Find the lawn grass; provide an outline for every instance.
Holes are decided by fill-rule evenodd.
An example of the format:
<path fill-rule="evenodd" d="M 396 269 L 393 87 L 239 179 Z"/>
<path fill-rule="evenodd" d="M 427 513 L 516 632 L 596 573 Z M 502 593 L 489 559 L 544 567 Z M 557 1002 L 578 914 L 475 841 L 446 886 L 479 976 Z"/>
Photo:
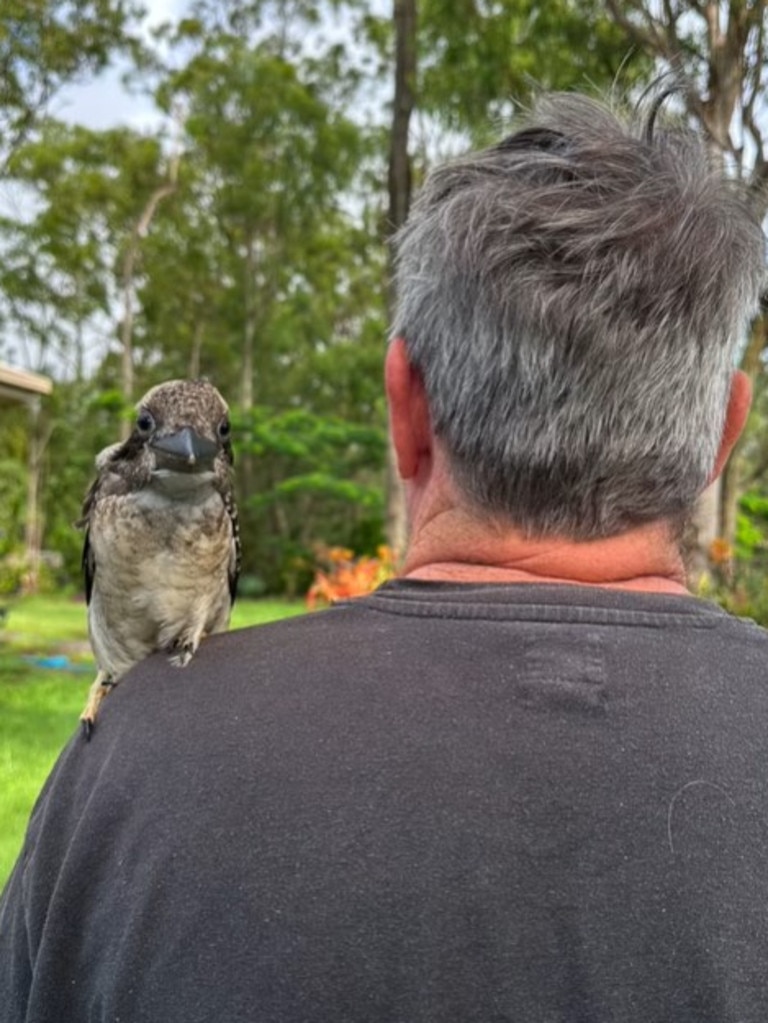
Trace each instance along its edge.
<path fill-rule="evenodd" d="M 0 889 L 4 884 L 20 849 L 29 813 L 44 781 L 62 748 L 77 728 L 79 716 L 95 671 L 87 639 L 85 604 L 83 600 L 60 596 L 35 596 L 12 601 L 0 637 Z M 262 600 L 254 601 L 242 600 L 236 603 L 232 618 L 232 628 L 240 628 L 302 613 L 306 608 L 301 601 Z"/>

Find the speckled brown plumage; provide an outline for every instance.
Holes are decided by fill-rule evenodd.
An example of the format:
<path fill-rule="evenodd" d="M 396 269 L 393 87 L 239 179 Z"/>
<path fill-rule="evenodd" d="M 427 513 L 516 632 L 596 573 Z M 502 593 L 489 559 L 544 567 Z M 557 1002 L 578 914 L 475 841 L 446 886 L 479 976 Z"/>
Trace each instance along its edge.
<path fill-rule="evenodd" d="M 204 636 L 227 628 L 240 565 L 240 540 L 232 484 L 232 453 L 227 405 L 217 390 L 206 380 L 172 380 L 151 389 L 137 405 L 135 425 L 129 439 L 104 449 L 96 458 L 97 476 L 86 496 L 80 525 L 86 529 L 83 557 L 90 639 L 98 669 L 82 719 L 86 736 L 91 734 L 102 698 L 134 665 L 155 650 L 168 650 L 173 663 L 183 667 L 190 660 Z"/>

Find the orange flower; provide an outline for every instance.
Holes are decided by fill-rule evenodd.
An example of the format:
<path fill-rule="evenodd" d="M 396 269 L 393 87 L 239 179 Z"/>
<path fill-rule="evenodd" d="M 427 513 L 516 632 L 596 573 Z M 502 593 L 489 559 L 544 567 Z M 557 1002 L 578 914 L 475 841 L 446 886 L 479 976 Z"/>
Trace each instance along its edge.
<path fill-rule="evenodd" d="M 354 557 L 353 551 L 342 547 L 334 547 L 327 550 L 326 556 L 329 561 L 336 564 L 351 561 Z"/>
<path fill-rule="evenodd" d="M 330 571 L 317 570 L 314 580 L 307 594 L 307 604 L 311 610 L 319 604 L 329 605 L 336 602 L 363 595 L 372 591 L 395 574 L 391 558 L 381 556 L 391 554 L 388 548 L 381 546 L 377 553 L 377 557 L 362 556 L 356 559 L 353 552 L 343 548 L 334 548 L 319 552 L 323 560 L 329 563 Z"/>
<path fill-rule="evenodd" d="M 727 539 L 721 537 L 717 537 L 710 543 L 708 553 L 710 561 L 715 565 L 724 565 L 729 563 L 732 559 L 733 551 L 731 546 Z"/>

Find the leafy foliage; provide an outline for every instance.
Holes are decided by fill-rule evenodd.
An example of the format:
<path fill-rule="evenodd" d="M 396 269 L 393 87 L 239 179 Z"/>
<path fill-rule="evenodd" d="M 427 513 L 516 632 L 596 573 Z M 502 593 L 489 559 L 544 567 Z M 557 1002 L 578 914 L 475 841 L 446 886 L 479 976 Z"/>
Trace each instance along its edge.
<path fill-rule="evenodd" d="M 768 563 L 768 498 L 759 492 L 748 492 L 740 497 L 735 546 L 735 557 L 743 562 L 761 558 Z"/>
<path fill-rule="evenodd" d="M 392 52 L 392 22 L 367 0 L 190 0 L 158 33 L 152 60 L 154 97 L 165 126 L 144 133 L 121 126 L 101 133 L 46 117 L 46 101 L 61 84 L 97 70 L 113 55 L 129 53 L 136 68 L 148 66 L 137 40 L 140 12 L 131 0 L 32 0 L 39 27 L 47 29 L 44 46 L 26 17 L 31 6 L 12 0 L 0 16 L 0 50 L 31 89 L 3 109 L 20 130 L 4 173 L 29 199 L 24 217 L 1 206 L 0 348 L 58 379 L 53 398 L 48 402 L 43 480 L 44 545 L 64 554 L 63 577 L 78 580 L 81 535 L 73 528 L 98 450 L 116 440 L 131 403 L 120 393 L 125 255 L 135 240 L 136 222 L 173 161 L 179 175 L 139 241 L 132 289 L 135 307 L 131 333 L 136 392 L 170 377 L 208 375 L 230 401 L 237 425 L 236 470 L 244 540 L 244 585 L 252 589 L 303 593 L 314 577 L 317 543 L 371 553 L 382 542 L 386 418 L 381 385 L 381 365 L 386 334 L 385 167 Z M 624 36 L 596 1 L 464 0 L 456 8 L 425 0 L 419 6 L 417 177 L 447 140 L 462 147 L 497 128 L 514 98 L 525 99 L 533 78 L 550 87 L 611 83 L 618 71 L 628 83 L 645 73 L 650 63 L 629 53 Z M 12 458 L 24 459 L 24 440 L 14 435 Z"/>
<path fill-rule="evenodd" d="M 9 173 L 17 185 L 35 189 L 35 215 L 0 223 L 4 239 L 4 259 L 0 274 L 0 287 L 6 308 L 5 329 L 6 341 L 22 330 L 31 362 L 37 370 L 53 372 L 63 364 L 78 378 L 84 374 L 85 346 L 106 329 L 109 335 L 116 333 L 117 308 L 115 298 L 120 282 L 122 252 L 138 213 L 155 186 L 163 158 L 159 139 L 120 129 L 99 132 L 46 119 L 36 139 L 18 148 L 9 162 Z"/>
<path fill-rule="evenodd" d="M 604 4 L 593 0 L 549 0 L 545 3 L 520 0 L 463 0 L 448 6 L 438 0 L 425 0 L 420 4 L 421 106 L 454 130 L 469 130 L 474 136 L 487 141 L 489 131 L 509 114 L 513 101 L 521 102 L 533 89 L 593 88 L 596 83 L 612 84 L 620 77 L 624 89 L 649 71 L 649 60 L 628 45 L 622 31 L 606 16 Z"/>
<path fill-rule="evenodd" d="M 383 540 L 383 500 L 381 478 L 386 448 L 384 428 L 360 425 L 330 415 L 322 416 L 299 410 L 273 414 L 264 408 L 257 408 L 236 422 L 235 455 L 250 454 L 253 460 L 252 490 L 240 498 L 241 512 L 250 541 L 244 557 L 244 574 L 262 576 L 268 589 L 278 589 L 294 594 L 305 591 L 312 577 L 318 539 L 334 545 L 352 541 L 359 549 L 372 550 Z"/>
<path fill-rule="evenodd" d="M 725 538 L 716 538 L 709 546 L 709 572 L 701 584 L 701 595 L 716 600 L 732 613 L 750 618 L 768 627 L 768 588 L 765 583 L 768 566 L 768 498 L 755 490 L 742 495 L 739 502 L 735 539 L 733 544 Z"/>
<path fill-rule="evenodd" d="M 3 86 L 0 102 L 0 138 L 4 147 L 4 159 L 31 132 L 38 117 L 44 113 L 53 95 L 65 84 L 96 73 L 105 68 L 116 50 L 129 51 L 136 60 L 140 58 L 141 48 L 133 29 L 143 12 L 143 8 L 130 0 L 4 0 L 0 10 L 0 70 Z"/>

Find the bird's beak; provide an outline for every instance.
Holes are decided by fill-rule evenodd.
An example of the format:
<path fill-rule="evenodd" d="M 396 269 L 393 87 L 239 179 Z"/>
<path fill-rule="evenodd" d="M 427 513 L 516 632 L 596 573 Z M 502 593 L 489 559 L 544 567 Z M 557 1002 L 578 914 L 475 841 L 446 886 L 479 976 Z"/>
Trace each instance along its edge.
<path fill-rule="evenodd" d="M 158 467 L 177 472 L 200 472 L 211 468 L 219 449 L 217 444 L 209 439 L 201 436 L 190 427 L 185 427 L 175 433 L 154 438 L 150 441 L 150 445 L 156 453 L 156 462 Z"/>

